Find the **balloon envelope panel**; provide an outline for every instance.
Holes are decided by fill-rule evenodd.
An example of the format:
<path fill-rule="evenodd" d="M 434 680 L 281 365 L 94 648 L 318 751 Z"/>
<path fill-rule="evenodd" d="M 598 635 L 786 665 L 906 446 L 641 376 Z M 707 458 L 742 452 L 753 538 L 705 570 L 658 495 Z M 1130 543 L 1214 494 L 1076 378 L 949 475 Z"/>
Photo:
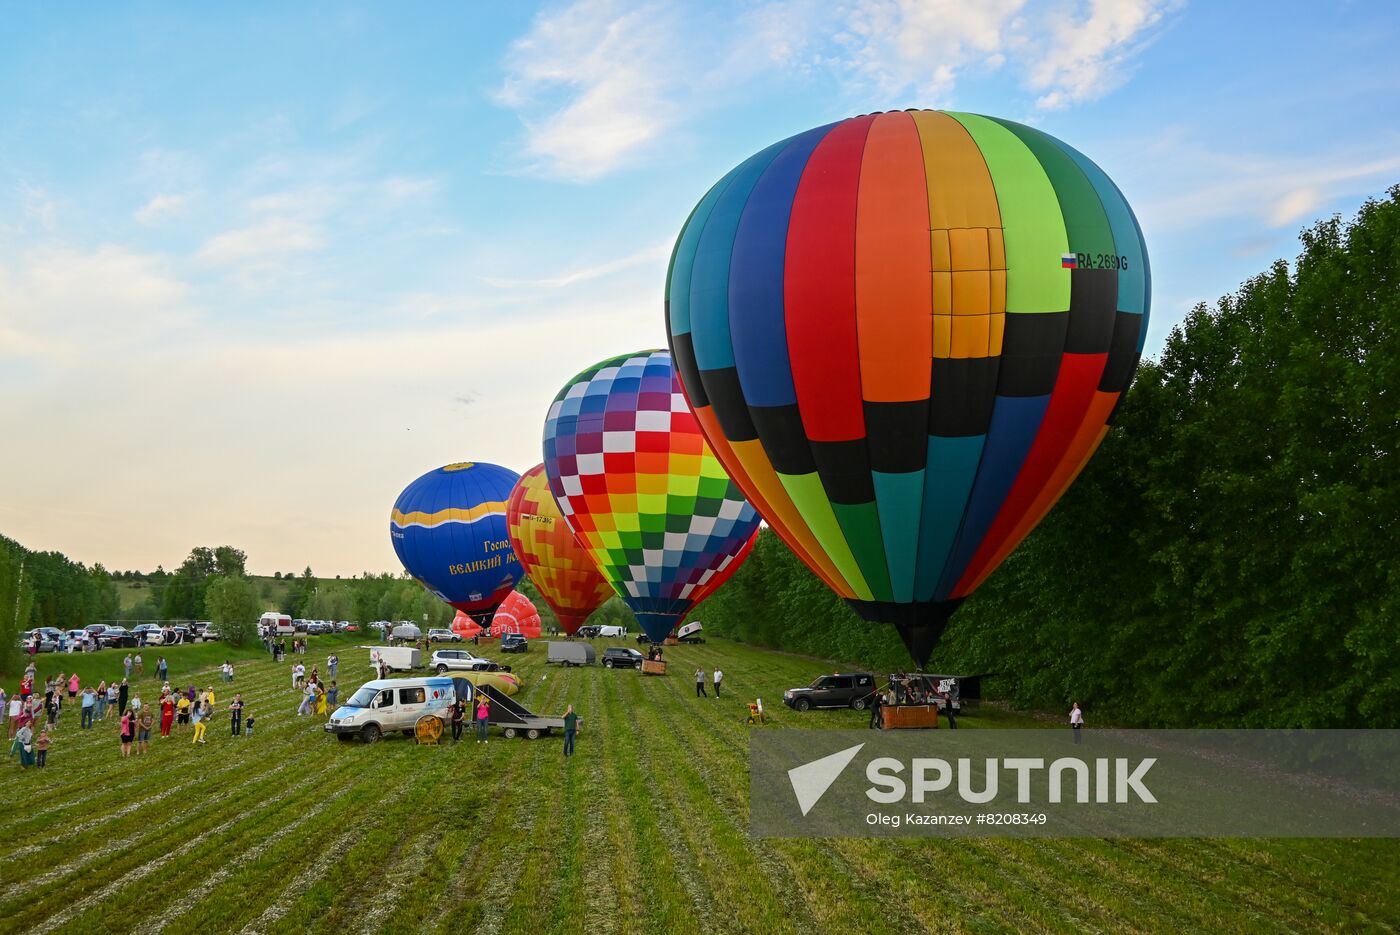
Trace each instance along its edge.
<path fill-rule="evenodd" d="M 526 472 L 514 488 L 507 505 L 508 529 L 513 550 L 540 594 L 554 611 L 566 633 L 573 634 L 592 612 L 612 596 L 613 591 L 564 519 L 550 489 L 544 465 L 540 464 Z"/>
<path fill-rule="evenodd" d="M 668 335 L 685 393 L 724 466 L 786 543 L 865 618 L 895 623 L 921 663 L 956 605 L 977 587 L 1054 504 L 1101 442 L 1141 355 L 1151 301 L 1147 252 L 1132 211 L 1112 181 L 1084 155 L 1041 131 L 1004 120 L 963 113 L 919 111 L 864 115 L 806 131 L 757 153 L 720 180 L 698 204 L 679 236 L 666 282 Z"/>
<path fill-rule="evenodd" d="M 607 360 L 578 375 L 563 388 L 551 407 L 544 432 L 544 461 L 551 489 L 562 513 L 608 582 L 636 614 L 648 636 L 659 641 L 701 599 L 741 562 L 757 531 L 759 518 L 708 446 L 684 398 L 667 351 L 644 351 Z"/>
<path fill-rule="evenodd" d="M 435 595 L 457 609 L 470 613 L 490 613 L 506 596 L 524 573 L 510 546 L 506 518 L 506 501 L 519 476 L 504 467 L 482 462 L 462 462 L 428 472 L 407 487 L 395 503 L 389 523 L 393 546 L 406 570 Z"/>

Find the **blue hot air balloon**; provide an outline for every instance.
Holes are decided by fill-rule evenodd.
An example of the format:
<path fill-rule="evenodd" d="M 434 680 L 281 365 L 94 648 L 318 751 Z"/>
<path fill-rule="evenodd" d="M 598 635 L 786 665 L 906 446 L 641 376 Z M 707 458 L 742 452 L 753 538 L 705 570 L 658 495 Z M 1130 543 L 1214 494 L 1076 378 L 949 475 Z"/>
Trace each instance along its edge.
<path fill-rule="evenodd" d="M 482 462 L 461 462 L 435 469 L 414 480 L 398 497 L 391 514 L 390 533 L 397 556 L 410 574 L 441 600 L 468 614 L 489 616 L 525 575 L 510 545 L 507 523 L 507 501 L 520 475 L 501 466 Z"/>

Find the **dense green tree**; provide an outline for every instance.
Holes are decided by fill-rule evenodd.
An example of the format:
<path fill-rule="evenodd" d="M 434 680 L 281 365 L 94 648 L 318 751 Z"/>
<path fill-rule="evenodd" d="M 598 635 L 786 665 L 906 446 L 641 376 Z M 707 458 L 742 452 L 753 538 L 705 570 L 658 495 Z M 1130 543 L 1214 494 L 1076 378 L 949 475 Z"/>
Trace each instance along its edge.
<path fill-rule="evenodd" d="M 255 633 L 261 605 L 252 583 L 241 575 L 216 575 L 208 580 L 205 597 L 205 613 L 223 639 L 236 647 L 242 645 Z"/>

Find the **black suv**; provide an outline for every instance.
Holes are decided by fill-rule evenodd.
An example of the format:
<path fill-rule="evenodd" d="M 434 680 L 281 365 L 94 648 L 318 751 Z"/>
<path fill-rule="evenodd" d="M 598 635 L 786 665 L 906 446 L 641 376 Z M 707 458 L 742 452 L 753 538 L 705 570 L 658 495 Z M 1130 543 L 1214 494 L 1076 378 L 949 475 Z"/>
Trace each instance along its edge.
<path fill-rule="evenodd" d="M 818 677 L 807 687 L 784 691 L 784 703 L 798 711 L 805 711 L 815 707 L 849 707 L 855 710 L 863 710 L 868 707 L 876 690 L 875 676 L 870 673 L 838 673 Z"/>
<path fill-rule="evenodd" d="M 499 647 L 500 652 L 510 652 L 512 653 L 528 651 L 528 642 L 524 634 L 514 633 L 502 635 Z"/>
<path fill-rule="evenodd" d="M 604 650 L 602 665 L 607 668 L 640 668 L 645 657 L 638 650 L 625 647 L 610 647 Z"/>

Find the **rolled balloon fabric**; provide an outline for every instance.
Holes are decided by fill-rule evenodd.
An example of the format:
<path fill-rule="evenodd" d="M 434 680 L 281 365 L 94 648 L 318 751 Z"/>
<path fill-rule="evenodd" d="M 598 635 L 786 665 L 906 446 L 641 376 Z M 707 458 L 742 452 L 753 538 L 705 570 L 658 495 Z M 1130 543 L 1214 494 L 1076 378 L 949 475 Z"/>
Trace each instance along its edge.
<path fill-rule="evenodd" d="M 483 462 L 460 462 L 430 471 L 412 482 L 399 496 L 390 515 L 390 538 L 403 567 L 432 593 L 459 611 L 489 618 L 524 574 L 510 545 L 506 520 L 506 501 L 520 475 L 504 467 Z"/>
<path fill-rule="evenodd" d="M 750 552 L 760 519 L 710 450 L 684 398 L 667 350 L 650 350 L 608 359 L 580 373 L 561 390 L 549 410 L 544 433 L 544 462 L 550 488 L 562 514 L 607 581 L 635 613 L 649 639 L 662 642 L 685 615 L 734 572 Z"/>
<path fill-rule="evenodd" d="M 524 473 L 516 484 L 507 503 L 507 523 L 513 550 L 531 581 L 558 618 L 562 629 L 572 636 L 590 615 L 615 593 L 564 519 L 549 487 L 544 465 L 540 464 Z"/>
<path fill-rule="evenodd" d="M 791 549 L 863 618 L 895 624 L 918 664 L 923 665 L 955 608 L 993 571 L 1059 499 L 1101 442 L 1135 371 L 1146 338 L 1151 276 L 1141 231 L 1125 199 L 1105 173 L 1075 149 L 1038 130 L 998 118 L 963 113 L 913 111 L 861 115 L 800 133 L 751 156 L 720 180 L 696 206 L 677 240 L 667 277 L 666 312 L 669 340 L 684 390 L 708 441 L 743 492 Z"/>

